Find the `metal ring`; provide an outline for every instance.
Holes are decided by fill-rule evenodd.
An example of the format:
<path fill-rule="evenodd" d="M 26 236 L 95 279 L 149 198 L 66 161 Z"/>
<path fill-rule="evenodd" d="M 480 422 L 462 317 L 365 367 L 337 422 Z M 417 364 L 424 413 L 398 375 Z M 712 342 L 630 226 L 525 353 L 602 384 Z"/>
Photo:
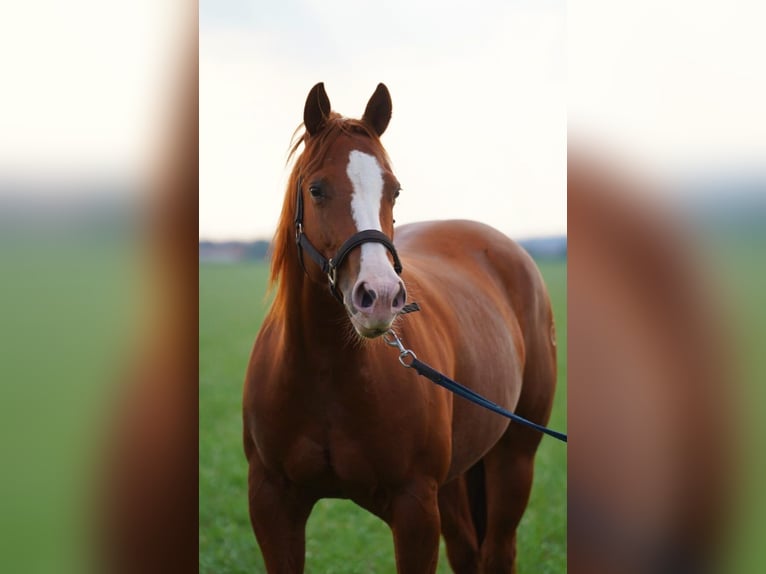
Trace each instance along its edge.
<path fill-rule="evenodd" d="M 414 361 L 418 358 L 413 351 L 409 350 L 404 350 L 399 356 L 399 362 L 406 368 L 411 368 Z M 404 358 L 408 356 L 412 357 L 409 363 L 406 362 Z"/>

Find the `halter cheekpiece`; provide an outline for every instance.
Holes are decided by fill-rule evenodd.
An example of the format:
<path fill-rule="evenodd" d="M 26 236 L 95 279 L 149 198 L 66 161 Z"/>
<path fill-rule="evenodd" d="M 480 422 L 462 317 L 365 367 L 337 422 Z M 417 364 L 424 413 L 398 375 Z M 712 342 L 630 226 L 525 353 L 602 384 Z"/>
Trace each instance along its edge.
<path fill-rule="evenodd" d="M 316 249 L 303 232 L 303 209 L 302 178 L 299 177 L 296 192 L 297 196 L 295 218 L 296 241 L 299 259 L 302 267 L 306 273 L 303 255 L 304 250 L 308 255 L 319 266 L 328 279 L 330 291 L 337 300 L 343 303 L 343 298 L 336 287 L 337 271 L 351 251 L 365 243 L 380 243 L 390 252 L 394 260 L 394 269 L 399 276 L 402 271 L 402 265 L 395 247 L 389 238 L 381 231 L 370 229 L 359 231 L 347 239 L 340 247 L 333 258 L 327 259 Z"/>

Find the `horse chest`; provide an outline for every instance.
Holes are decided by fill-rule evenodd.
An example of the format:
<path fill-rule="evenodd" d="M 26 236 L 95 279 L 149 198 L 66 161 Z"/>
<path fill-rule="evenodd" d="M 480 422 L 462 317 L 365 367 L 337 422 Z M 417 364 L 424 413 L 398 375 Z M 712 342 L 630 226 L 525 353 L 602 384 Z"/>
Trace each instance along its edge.
<path fill-rule="evenodd" d="M 280 380 L 276 388 L 294 390 L 270 394 L 271 400 L 261 402 L 254 418 L 256 442 L 265 463 L 285 476 L 291 483 L 303 486 L 323 496 L 355 496 L 373 491 L 378 488 L 403 483 L 413 468 L 431 458 L 423 453 L 436 448 L 438 458 L 447 458 L 447 446 L 441 442 L 432 440 L 425 402 L 414 398 L 395 409 L 381 409 L 381 404 L 388 404 L 386 394 L 390 385 L 378 385 L 374 379 L 365 376 L 366 369 L 357 368 L 353 386 L 340 393 L 332 370 L 315 368 L 310 376 L 290 377 Z M 301 392 L 295 390 L 300 384 Z"/>

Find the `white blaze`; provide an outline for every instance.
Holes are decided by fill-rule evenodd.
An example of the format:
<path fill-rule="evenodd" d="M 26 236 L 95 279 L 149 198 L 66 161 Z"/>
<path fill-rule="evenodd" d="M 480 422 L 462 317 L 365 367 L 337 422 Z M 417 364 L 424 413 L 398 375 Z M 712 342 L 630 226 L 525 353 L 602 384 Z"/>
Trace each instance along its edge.
<path fill-rule="evenodd" d="M 380 223 L 380 208 L 384 185 L 382 168 L 375 157 L 358 150 L 352 150 L 349 155 L 347 174 L 354 190 L 351 199 L 351 212 L 358 231 L 371 229 L 382 231 Z M 360 279 L 366 279 L 372 276 L 384 277 L 395 274 L 386 254 L 386 250 L 383 245 L 376 243 L 364 243 L 361 247 L 361 260 Z"/>

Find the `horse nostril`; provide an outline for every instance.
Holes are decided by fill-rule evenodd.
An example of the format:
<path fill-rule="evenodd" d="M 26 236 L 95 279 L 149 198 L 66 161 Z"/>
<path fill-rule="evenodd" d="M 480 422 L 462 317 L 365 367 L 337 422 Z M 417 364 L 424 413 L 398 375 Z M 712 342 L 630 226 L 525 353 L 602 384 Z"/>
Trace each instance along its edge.
<path fill-rule="evenodd" d="M 366 283 L 362 283 L 357 287 L 356 294 L 356 299 L 359 307 L 365 309 L 370 308 L 373 304 L 377 297 L 376 292 L 372 289 L 367 289 Z"/>
<path fill-rule="evenodd" d="M 364 290 L 361 303 L 363 308 L 371 307 L 375 299 L 375 292 L 371 290 Z"/>
<path fill-rule="evenodd" d="M 406 299 L 406 292 L 403 285 L 400 283 L 398 291 L 393 300 L 392 305 L 393 308 L 399 308 L 400 306 L 404 306 Z"/>

